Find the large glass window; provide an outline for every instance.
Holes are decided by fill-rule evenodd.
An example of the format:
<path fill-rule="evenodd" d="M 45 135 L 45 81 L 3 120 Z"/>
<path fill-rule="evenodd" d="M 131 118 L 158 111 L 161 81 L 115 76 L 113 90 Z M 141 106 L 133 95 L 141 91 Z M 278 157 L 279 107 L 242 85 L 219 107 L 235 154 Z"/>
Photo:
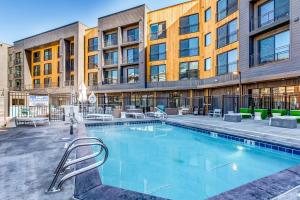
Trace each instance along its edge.
<path fill-rule="evenodd" d="M 104 70 L 104 82 L 102 83 L 107 84 L 116 84 L 118 79 L 118 75 L 117 70 Z"/>
<path fill-rule="evenodd" d="M 258 11 L 259 11 L 258 16 L 259 14 L 258 20 L 259 18 L 259 26 L 264 26 L 269 24 L 280 18 L 285 16 L 289 14 L 289 0 L 271 0 L 259 6 Z"/>
<path fill-rule="evenodd" d="M 151 82 L 157 82 L 166 81 L 166 65 L 158 65 L 154 66 L 151 66 L 151 70 L 150 74 Z"/>
<path fill-rule="evenodd" d="M 33 55 L 33 61 L 34 63 L 39 62 L 40 62 L 40 51 L 36 52 L 34 52 Z"/>
<path fill-rule="evenodd" d="M 183 17 L 180 18 L 180 34 L 185 34 L 189 33 L 198 32 L 199 30 L 199 15 L 197 14 L 192 15 Z"/>
<path fill-rule="evenodd" d="M 220 48 L 237 41 L 238 32 L 237 27 L 237 21 L 236 19 L 218 28 L 217 33 L 217 44 L 218 48 Z"/>
<path fill-rule="evenodd" d="M 290 33 L 289 31 L 285 31 L 267 38 L 263 39 L 258 42 L 259 46 L 259 63 L 261 64 L 265 63 L 270 62 L 287 59 L 289 58 L 290 50 Z"/>
<path fill-rule="evenodd" d="M 204 64 L 204 70 L 207 71 L 211 69 L 211 58 L 206 58 Z"/>
<path fill-rule="evenodd" d="M 52 85 L 52 79 L 50 78 L 44 78 L 44 87 L 46 88 L 47 87 L 51 87 Z"/>
<path fill-rule="evenodd" d="M 52 58 L 52 49 L 47 49 L 45 50 L 44 51 L 44 59 L 45 61 L 53 59 Z"/>
<path fill-rule="evenodd" d="M 211 33 L 207 33 L 205 36 L 205 46 L 209 46 L 211 43 Z"/>
<path fill-rule="evenodd" d="M 37 65 L 35 67 L 34 65 L 33 75 L 36 76 L 40 76 L 40 67 L 41 66 Z"/>
<path fill-rule="evenodd" d="M 113 65 L 118 64 L 118 52 L 116 51 L 112 51 L 114 52 L 108 52 L 104 53 L 104 57 L 105 65 Z"/>
<path fill-rule="evenodd" d="M 237 70 L 238 61 L 238 57 L 237 50 L 236 49 L 229 51 L 218 55 L 217 58 L 217 65 L 218 75 L 228 74 L 227 73 L 238 71 Z"/>
<path fill-rule="evenodd" d="M 117 33 L 112 33 L 110 34 L 106 34 L 104 37 L 104 43 L 105 47 L 116 45 L 117 45 L 118 42 L 117 37 Z"/>
<path fill-rule="evenodd" d="M 191 38 L 189 39 L 185 39 L 180 41 L 180 57 L 196 56 L 199 55 L 199 39 L 197 38 Z"/>
<path fill-rule="evenodd" d="M 166 58 L 166 44 L 164 43 L 160 43 L 162 44 L 151 45 L 150 50 L 150 61 L 161 60 L 165 60 Z"/>
<path fill-rule="evenodd" d="M 128 49 L 127 52 L 127 63 L 135 63 L 139 61 L 139 49 L 137 48 L 131 48 L 133 49 Z"/>
<path fill-rule="evenodd" d="M 98 38 L 96 37 L 94 38 L 92 38 L 88 40 L 88 50 L 89 52 L 93 51 L 97 51 L 98 49 Z"/>
<path fill-rule="evenodd" d="M 139 39 L 139 29 L 137 28 L 133 28 L 135 29 L 131 29 L 127 31 L 127 42 L 138 41 Z"/>
<path fill-rule="evenodd" d="M 40 79 L 35 79 L 33 80 L 34 88 L 40 88 Z"/>
<path fill-rule="evenodd" d="M 139 72 L 138 68 L 128 68 L 127 71 L 127 83 L 134 83 L 138 82 L 139 76 Z"/>
<path fill-rule="evenodd" d="M 219 0 L 217 3 L 217 17 L 218 21 L 222 20 L 223 19 L 229 15 L 233 13 L 237 10 L 238 6 L 238 0 Z"/>
<path fill-rule="evenodd" d="M 166 24 L 165 22 L 161 22 L 161 23 L 152 24 L 150 28 L 151 33 L 150 34 L 150 39 L 153 40 L 159 39 L 166 38 Z"/>
<path fill-rule="evenodd" d="M 88 56 L 88 68 L 91 69 L 99 67 L 98 66 L 98 55 L 91 55 L 93 56 Z"/>
<path fill-rule="evenodd" d="M 179 79 L 181 80 L 194 79 L 198 79 L 198 62 L 196 61 L 192 61 L 194 62 L 184 62 L 180 63 L 179 75 Z"/>
<path fill-rule="evenodd" d="M 50 63 L 48 63 L 44 65 L 44 75 L 48 75 L 52 73 L 52 64 Z"/>

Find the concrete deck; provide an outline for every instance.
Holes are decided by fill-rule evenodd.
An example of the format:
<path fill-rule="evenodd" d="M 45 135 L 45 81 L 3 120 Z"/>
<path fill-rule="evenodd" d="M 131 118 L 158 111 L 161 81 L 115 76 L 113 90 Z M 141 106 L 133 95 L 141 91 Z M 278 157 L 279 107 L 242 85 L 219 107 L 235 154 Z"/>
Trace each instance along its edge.
<path fill-rule="evenodd" d="M 71 138 L 69 134 L 69 126 L 68 126 L 61 122 L 56 122 L 48 126 L 39 126 L 35 128 L 32 126 L 23 126 L 18 128 L 0 129 L 0 194 L 0 199 L 7 200 L 52 200 L 56 199 L 63 200 L 72 198 L 74 190 L 74 185 L 72 181 L 66 182 L 62 192 L 50 194 L 45 194 L 45 191 L 49 185 L 53 177 L 53 173 L 64 151 L 64 146 L 68 139 L 61 139 L 64 138 Z"/>
<path fill-rule="evenodd" d="M 169 116 L 167 121 L 181 123 L 187 125 L 201 128 L 206 129 L 213 131 L 217 131 L 234 135 L 246 137 L 249 137 L 268 142 L 278 143 L 289 146 L 300 148 L 300 126 L 298 123 L 298 128 L 294 129 L 281 128 L 269 126 L 269 120 L 256 121 L 252 119 L 243 119 L 242 122 L 226 122 L 221 119 L 223 118 L 215 118 L 204 116 L 182 115 L 184 116 Z"/>

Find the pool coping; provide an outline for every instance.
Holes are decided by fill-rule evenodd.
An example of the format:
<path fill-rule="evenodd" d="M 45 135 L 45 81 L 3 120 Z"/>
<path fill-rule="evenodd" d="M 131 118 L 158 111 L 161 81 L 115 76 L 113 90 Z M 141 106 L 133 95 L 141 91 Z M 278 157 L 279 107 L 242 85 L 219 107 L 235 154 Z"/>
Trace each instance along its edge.
<path fill-rule="evenodd" d="M 259 179 L 209 198 L 210 200 L 243 199 L 272 199 L 300 185 L 300 165 L 286 169 L 274 174 Z M 276 151 L 280 151 L 296 155 L 300 155 L 300 149 L 296 147 L 284 145 L 267 141 L 259 140 L 248 137 L 234 135 L 234 134 L 225 133 L 207 128 L 200 128 L 200 127 L 178 122 L 172 122 L 165 120 L 150 119 L 146 120 L 136 120 L 112 122 L 91 122 L 78 125 L 78 137 L 87 136 L 86 127 L 133 124 L 164 123 L 192 130 L 216 137 L 218 137 L 234 141 L 243 142 L 251 146 L 256 146 L 264 148 L 268 148 Z M 94 169 L 87 173 L 81 174 L 75 178 L 75 186 L 74 197 L 80 199 L 135 199 L 139 197 L 143 199 L 165 199 L 145 194 L 105 185 L 102 184 L 98 169 Z M 88 150 L 84 149 L 77 152 L 77 155 L 83 155 L 87 153 L 91 153 L 92 149 L 90 147 Z M 98 181 L 93 180 L 96 176 Z M 88 162 L 93 162 L 96 160 L 91 160 Z M 247 140 L 251 141 L 249 144 Z"/>

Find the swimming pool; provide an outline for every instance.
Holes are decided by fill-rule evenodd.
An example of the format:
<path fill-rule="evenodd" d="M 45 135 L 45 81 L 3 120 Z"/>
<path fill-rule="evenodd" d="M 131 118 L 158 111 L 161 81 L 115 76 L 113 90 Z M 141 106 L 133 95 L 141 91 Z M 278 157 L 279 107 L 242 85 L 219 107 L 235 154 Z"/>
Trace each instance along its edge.
<path fill-rule="evenodd" d="M 284 169 L 291 167 L 300 163 L 299 157 L 291 154 L 250 146 L 243 143 L 228 140 L 179 127 L 158 123 L 151 124 L 140 124 L 87 127 L 88 135 L 101 138 L 109 148 L 110 154 L 108 160 L 100 170 L 101 179 L 103 184 L 117 187 L 171 199 L 204 199 L 234 188 L 249 182 L 277 172 Z"/>

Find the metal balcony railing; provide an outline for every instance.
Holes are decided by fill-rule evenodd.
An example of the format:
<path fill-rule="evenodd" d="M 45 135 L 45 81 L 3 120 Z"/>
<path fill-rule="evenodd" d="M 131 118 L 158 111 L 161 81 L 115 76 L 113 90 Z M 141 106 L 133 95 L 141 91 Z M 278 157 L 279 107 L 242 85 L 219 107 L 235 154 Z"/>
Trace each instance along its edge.
<path fill-rule="evenodd" d="M 285 3 L 279 11 L 279 9 L 275 9 L 268 12 L 262 15 L 258 15 L 257 17 L 252 17 L 250 20 L 250 31 L 252 31 L 258 28 L 269 25 L 283 18 L 288 17 L 289 17 L 290 13 L 289 12 L 289 4 L 287 1 L 286 5 Z M 287 10 L 283 12 L 282 11 L 282 10 Z"/>
<path fill-rule="evenodd" d="M 275 49 L 273 53 L 271 53 L 264 55 L 258 54 L 254 54 L 250 55 L 249 62 L 249 63 L 251 67 L 259 65 L 267 64 L 268 63 L 275 62 L 283 60 L 286 60 L 290 58 L 290 45 L 284 45 L 286 46 L 282 46 Z"/>

